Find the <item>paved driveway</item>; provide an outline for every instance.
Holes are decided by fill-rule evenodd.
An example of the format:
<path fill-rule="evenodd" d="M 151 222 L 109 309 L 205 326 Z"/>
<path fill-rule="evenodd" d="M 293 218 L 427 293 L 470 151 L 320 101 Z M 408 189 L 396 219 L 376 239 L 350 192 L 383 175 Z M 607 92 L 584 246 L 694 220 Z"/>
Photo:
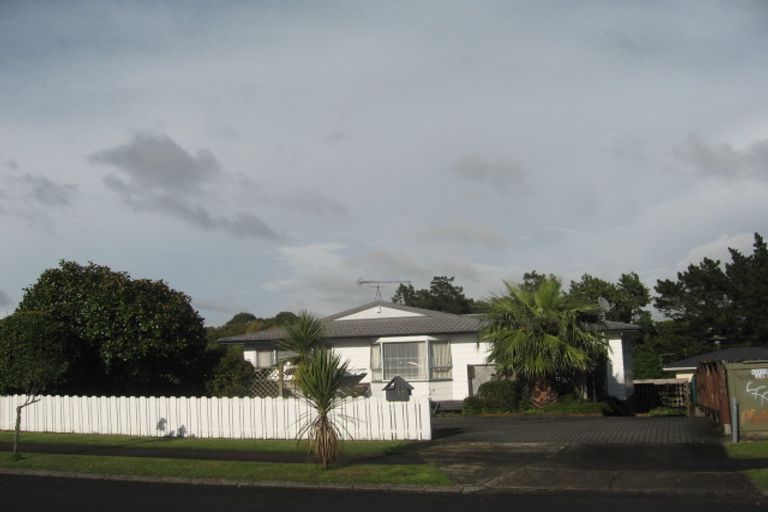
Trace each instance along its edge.
<path fill-rule="evenodd" d="M 572 417 L 528 416 L 468 417 L 456 415 L 438 415 L 432 419 L 433 439 L 455 442 L 529 443 L 586 444 L 666 444 L 719 443 L 720 439 L 713 422 L 705 418 L 663 417 L 659 418 L 645 417 L 610 417 L 594 416 Z"/>
<path fill-rule="evenodd" d="M 732 460 L 727 457 L 714 423 L 703 418 L 592 417 L 511 416 L 489 417 L 445 416 L 433 417 L 433 444 L 419 453 L 423 459 L 439 466 L 456 483 L 483 488 L 515 490 L 525 489 L 647 492 L 752 496 L 756 491 L 740 471 L 754 467 L 764 467 L 765 461 Z"/>

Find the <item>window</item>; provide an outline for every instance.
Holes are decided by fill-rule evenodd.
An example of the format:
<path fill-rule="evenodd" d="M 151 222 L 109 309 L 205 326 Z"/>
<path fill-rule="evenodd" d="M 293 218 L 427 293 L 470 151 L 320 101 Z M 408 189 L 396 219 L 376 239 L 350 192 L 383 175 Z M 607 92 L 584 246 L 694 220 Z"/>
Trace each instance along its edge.
<path fill-rule="evenodd" d="M 423 342 L 402 342 L 400 343 L 386 343 L 382 344 L 383 365 L 385 379 L 390 379 L 397 375 L 405 379 L 423 379 L 427 377 L 426 366 L 426 344 Z"/>
<path fill-rule="evenodd" d="M 371 357 L 370 361 L 371 375 L 373 381 L 389 380 L 397 375 L 405 379 L 418 380 L 432 379 L 437 380 L 448 380 L 452 378 L 452 366 L 450 342 L 425 341 L 394 341 L 390 342 L 384 341 L 371 346 Z"/>
<path fill-rule="evenodd" d="M 452 378 L 452 369 L 451 348 L 449 342 L 432 342 L 429 344 L 430 348 L 430 357 L 431 379 L 436 380 Z"/>
<path fill-rule="evenodd" d="M 260 368 L 270 367 L 275 364 L 274 355 L 275 355 L 274 350 L 270 348 L 266 349 L 255 349 L 254 366 Z"/>

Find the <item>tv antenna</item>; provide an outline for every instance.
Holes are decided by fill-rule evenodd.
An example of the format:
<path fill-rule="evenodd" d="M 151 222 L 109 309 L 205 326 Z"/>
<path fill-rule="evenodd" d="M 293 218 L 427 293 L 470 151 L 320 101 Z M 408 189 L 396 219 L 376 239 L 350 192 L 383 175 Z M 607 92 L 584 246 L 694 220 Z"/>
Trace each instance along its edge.
<path fill-rule="evenodd" d="M 387 284 L 411 284 L 411 281 L 407 280 L 365 280 L 361 277 L 356 281 L 359 286 L 367 286 L 370 288 L 376 288 L 375 301 L 383 301 L 381 290 Z"/>

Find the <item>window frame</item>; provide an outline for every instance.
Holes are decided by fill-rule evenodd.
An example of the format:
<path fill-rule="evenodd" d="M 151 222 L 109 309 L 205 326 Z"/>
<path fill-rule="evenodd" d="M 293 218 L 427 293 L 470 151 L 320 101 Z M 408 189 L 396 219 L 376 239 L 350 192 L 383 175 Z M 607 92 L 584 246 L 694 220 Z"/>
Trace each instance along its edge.
<path fill-rule="evenodd" d="M 394 373 L 388 374 L 385 369 L 385 345 L 401 343 L 421 343 L 426 346 L 420 353 L 424 354 L 425 360 L 423 364 L 425 370 L 423 376 L 415 377 L 402 377 L 407 380 L 418 382 L 443 381 L 453 381 L 452 344 L 450 338 L 437 338 L 429 336 L 406 336 L 406 337 L 375 338 L 371 344 L 371 353 L 369 362 L 372 382 L 387 382 L 399 374 Z M 433 366 L 433 350 L 432 346 L 437 344 L 446 345 L 448 351 L 447 356 L 450 366 Z M 435 370 L 449 373 L 449 377 L 434 377 Z M 374 350 L 378 355 L 378 367 L 375 367 Z"/>

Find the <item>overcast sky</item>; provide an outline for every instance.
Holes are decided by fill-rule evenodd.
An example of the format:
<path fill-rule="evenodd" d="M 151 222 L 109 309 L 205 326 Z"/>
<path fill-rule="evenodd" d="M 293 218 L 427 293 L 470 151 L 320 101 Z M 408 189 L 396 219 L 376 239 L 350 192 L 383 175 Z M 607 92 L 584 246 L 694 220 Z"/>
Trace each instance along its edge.
<path fill-rule="evenodd" d="M 453 275 L 472 297 L 483 298 L 530 269 L 560 275 L 566 283 L 586 272 L 615 282 L 622 272 L 636 271 L 649 287 L 705 256 L 724 257 L 728 246 L 750 251 L 754 232 L 768 233 L 768 4 L 764 2 L 477 2 L 425 1 L 393 2 L 4 2 L 0 7 L 0 315 L 12 312 L 27 286 L 60 260 L 90 261 L 143 278 L 161 279 L 187 294 L 208 324 L 219 325 L 241 310 L 264 316 L 303 308 L 325 315 L 374 299 L 374 290 L 357 286 L 356 279 L 408 280 L 425 288 L 433 275 Z"/>

